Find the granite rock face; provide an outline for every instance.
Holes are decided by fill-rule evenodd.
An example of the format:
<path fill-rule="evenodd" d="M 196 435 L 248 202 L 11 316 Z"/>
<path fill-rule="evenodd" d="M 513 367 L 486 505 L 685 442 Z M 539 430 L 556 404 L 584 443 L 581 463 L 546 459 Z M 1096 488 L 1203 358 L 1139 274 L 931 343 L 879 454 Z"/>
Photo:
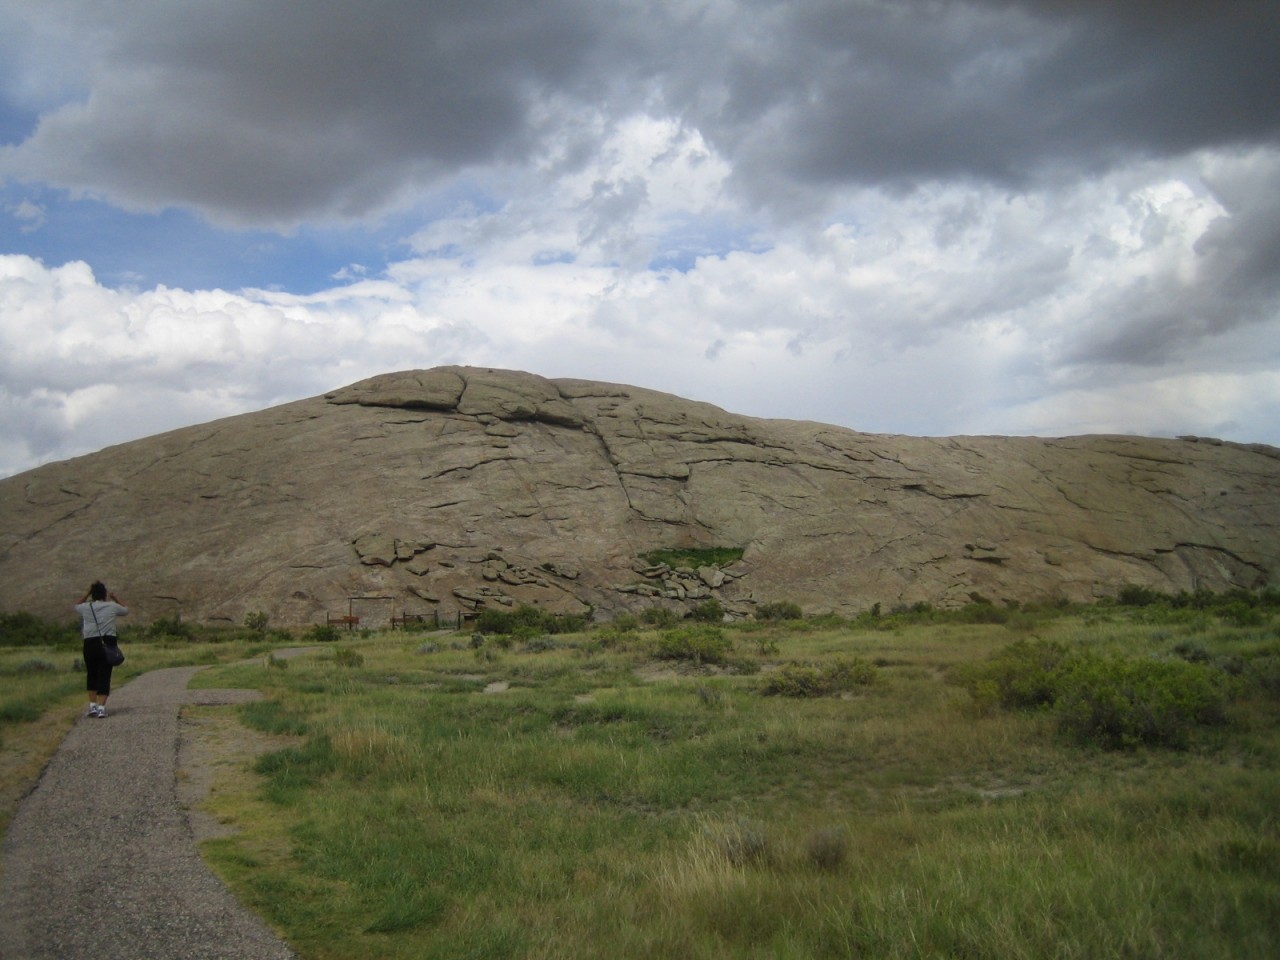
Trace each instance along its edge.
<path fill-rule="evenodd" d="M 1195 438 L 1164 440 L 1112 435 L 1054 439 L 984 437 L 918 438 L 867 434 L 817 423 L 755 419 L 641 388 L 478 368 L 446 367 L 378 376 L 319 397 L 132 442 L 0 480 L 0 609 L 64 617 L 92 579 L 100 576 L 132 606 L 135 622 L 180 615 L 187 621 L 237 623 L 258 610 L 282 626 L 316 623 L 350 612 L 372 627 L 405 613 L 452 618 L 488 606 L 536 605 L 554 612 L 609 614 L 659 605 L 685 611 L 714 596 L 738 616 L 769 600 L 853 616 L 876 603 L 958 605 L 977 594 L 994 602 L 1100 598 L 1131 584 L 1166 590 L 1266 586 L 1280 578 L 1280 450 Z M 728 567 L 679 570 L 650 566 L 638 558 L 654 548 L 738 547 L 744 556 Z"/>

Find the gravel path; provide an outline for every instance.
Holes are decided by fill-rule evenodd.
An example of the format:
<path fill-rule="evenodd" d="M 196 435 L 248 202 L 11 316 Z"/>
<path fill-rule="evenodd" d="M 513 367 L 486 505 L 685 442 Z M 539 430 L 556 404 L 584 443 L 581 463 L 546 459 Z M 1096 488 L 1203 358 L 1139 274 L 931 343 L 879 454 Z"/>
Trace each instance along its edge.
<path fill-rule="evenodd" d="M 271 960 L 296 956 L 258 917 L 242 906 L 200 859 L 189 820 L 179 804 L 176 783 L 180 738 L 178 711 L 187 702 L 226 703 L 249 691 L 187 691 L 188 681 L 201 667 L 155 670 L 133 680 L 111 695 L 106 720 L 81 718 L 66 737 L 32 793 L 21 804 L 4 839 L 0 900 L 0 960 L 205 960 Z"/>

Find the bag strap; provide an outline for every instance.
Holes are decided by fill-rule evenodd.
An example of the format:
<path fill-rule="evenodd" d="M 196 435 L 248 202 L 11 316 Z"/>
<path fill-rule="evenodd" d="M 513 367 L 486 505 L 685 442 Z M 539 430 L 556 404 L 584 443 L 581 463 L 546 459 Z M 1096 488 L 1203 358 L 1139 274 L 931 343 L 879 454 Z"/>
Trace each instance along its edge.
<path fill-rule="evenodd" d="M 90 608 L 95 624 L 95 626 L 98 632 L 98 638 L 102 639 L 100 624 L 99 623 L 96 616 L 96 612 L 93 605 L 94 601 L 90 599 L 89 604 Z"/>

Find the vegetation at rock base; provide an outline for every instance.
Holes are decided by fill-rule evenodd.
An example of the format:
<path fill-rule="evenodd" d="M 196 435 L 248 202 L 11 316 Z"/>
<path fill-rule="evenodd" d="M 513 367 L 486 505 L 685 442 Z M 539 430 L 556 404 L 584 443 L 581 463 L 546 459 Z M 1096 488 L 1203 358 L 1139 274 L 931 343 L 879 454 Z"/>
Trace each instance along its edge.
<path fill-rule="evenodd" d="M 1280 672 L 1280 611 L 1267 600 L 1190 604 L 1163 598 L 1140 605 L 994 607 L 1009 616 L 998 624 L 930 608 L 848 620 L 820 618 L 650 625 L 642 612 L 599 627 L 543 635 L 553 646 L 498 645 L 490 634 L 474 649 L 470 634 L 343 633 L 342 641 L 271 670 L 269 647 L 150 639 L 132 644 L 129 667 L 149 670 L 185 653 L 222 659 L 193 685 L 260 688 L 267 698 L 238 707 L 198 707 L 241 736 L 291 737 L 211 792 L 205 807 L 235 833 L 205 843 L 202 851 L 237 894 L 285 933 L 302 958 L 501 957 L 1127 957 L 1272 958 L 1280 945 Z M 75 683 L 68 646 L 0 648 L 0 671 L 34 684 Z M 30 722 L 0 719 L 7 749 Z M 1230 604 L 1257 612 L 1259 622 L 1242 624 Z M 55 664 L 55 671 L 21 666 L 36 659 Z"/>
<path fill-rule="evenodd" d="M 767 621 L 800 620 L 803 615 L 801 607 L 797 604 L 787 601 L 765 602 L 757 606 L 754 617 L 758 620 Z"/>
<path fill-rule="evenodd" d="M 0 613 L 0 647 L 37 646 L 46 646 L 72 642 L 80 636 L 79 626 L 69 620 L 62 623 L 49 622 L 28 613 L 19 611 L 12 613 Z"/>
<path fill-rule="evenodd" d="M 650 565 L 657 566 L 664 564 L 673 568 L 685 568 L 696 569 L 703 566 L 712 567 L 727 566 L 740 560 L 745 552 L 743 548 L 721 547 L 708 548 L 668 548 L 649 551 L 640 558 Z"/>
<path fill-rule="evenodd" d="M 587 617 L 552 614 L 529 605 L 521 605 L 514 609 L 496 608 L 485 608 L 476 616 L 475 629 L 484 634 L 503 634 L 525 639 L 543 634 L 556 634 L 583 630 L 587 624 Z"/>

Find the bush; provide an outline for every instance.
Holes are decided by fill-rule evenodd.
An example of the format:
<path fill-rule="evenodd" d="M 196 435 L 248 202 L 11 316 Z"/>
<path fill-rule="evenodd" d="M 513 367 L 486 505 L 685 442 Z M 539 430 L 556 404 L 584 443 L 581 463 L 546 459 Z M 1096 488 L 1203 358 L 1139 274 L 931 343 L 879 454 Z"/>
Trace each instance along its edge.
<path fill-rule="evenodd" d="M 611 626 L 619 632 L 632 632 L 638 629 L 640 624 L 640 620 L 635 614 L 625 611 L 616 615 L 611 622 Z"/>
<path fill-rule="evenodd" d="M 773 621 L 800 620 L 803 615 L 800 606 L 791 602 L 779 601 L 760 604 L 756 609 L 755 616 L 756 620 Z"/>
<path fill-rule="evenodd" d="M 172 618 L 160 618 L 152 622 L 148 628 L 147 635 L 153 638 L 171 638 L 192 641 L 195 636 L 195 631 L 192 626 L 183 622 L 179 616 Z"/>
<path fill-rule="evenodd" d="M 815 697 L 823 696 L 823 685 L 819 670 L 815 667 L 796 664 L 788 664 L 781 667 L 766 679 L 761 689 L 762 694 L 770 696 Z"/>
<path fill-rule="evenodd" d="M 525 652 L 535 654 L 544 652 L 553 651 L 561 647 L 561 643 L 549 636 L 545 635 L 528 638 L 524 648 Z"/>
<path fill-rule="evenodd" d="M 330 624 L 318 624 L 311 627 L 303 636 L 303 641 L 309 643 L 327 643 L 336 642 L 340 636 L 338 629 Z"/>
<path fill-rule="evenodd" d="M 696 606 L 690 615 L 693 620 L 706 623 L 719 623 L 723 621 L 725 616 L 724 608 L 719 600 L 713 598 L 704 601 Z"/>
<path fill-rule="evenodd" d="M 67 643 L 78 635 L 78 623 L 51 623 L 25 611 L 13 613 L 0 613 L 0 645 L 9 646 L 49 646 Z"/>
<path fill-rule="evenodd" d="M 960 608 L 954 615 L 955 619 L 963 623 L 986 624 L 1003 624 L 1008 622 L 1010 615 L 1008 610 L 996 606 L 986 599 L 979 599 Z"/>
<path fill-rule="evenodd" d="M 837 694 L 873 683 L 877 677 L 876 668 L 873 664 L 860 658 L 846 659 L 841 658 L 822 668 L 797 664 L 787 664 L 769 676 L 761 688 L 762 694 L 795 697 L 819 697 Z"/>
<path fill-rule="evenodd" d="M 844 866 L 848 857 L 849 847 L 848 832 L 841 827 L 820 829 L 810 835 L 806 844 L 806 853 L 808 861 L 816 868 L 825 872 L 833 872 Z"/>
<path fill-rule="evenodd" d="M 1220 618 L 1227 623 L 1237 627 L 1261 626 L 1267 620 L 1262 611 L 1255 606 L 1239 599 L 1235 599 L 1223 604 L 1215 611 Z"/>
<path fill-rule="evenodd" d="M 362 666 L 364 662 L 363 655 L 358 652 L 349 648 L 337 648 L 334 652 L 334 659 L 337 665 L 344 667 L 355 668 Z"/>
<path fill-rule="evenodd" d="M 708 625 L 699 625 L 679 628 L 665 632 L 656 643 L 655 656 L 660 659 L 690 661 L 699 665 L 708 664 L 724 664 L 732 650 L 732 643 L 719 628 Z"/>
<path fill-rule="evenodd" d="M 1212 657 L 1208 650 L 1198 643 L 1191 641 L 1183 641 L 1174 645 L 1172 649 L 1173 654 L 1183 660 L 1195 663 L 1211 663 Z"/>
<path fill-rule="evenodd" d="M 752 866 L 768 866 L 774 862 L 775 854 L 765 825 L 757 821 L 742 819 L 734 823 L 725 825 L 712 832 L 712 838 L 719 852 L 728 863 L 735 867 L 742 868 Z"/>
<path fill-rule="evenodd" d="M 582 616 L 558 615 L 549 613 L 532 606 L 522 604 L 514 610 L 496 609 L 484 609 L 477 616 L 476 629 L 482 633 L 514 635 L 524 640 L 545 634 L 567 633 L 583 630 L 586 625 L 586 618 Z"/>
<path fill-rule="evenodd" d="M 1057 669 L 1067 655 L 1067 647 L 1055 642 L 1019 640 L 993 655 L 986 662 L 962 667 L 954 675 L 955 681 L 966 688 L 977 703 L 983 707 L 997 706 L 1007 709 L 1024 709 L 1053 705 L 1058 693 Z"/>
<path fill-rule="evenodd" d="M 1265 694 L 1273 698 L 1280 699 L 1280 654 L 1263 654 L 1249 659 L 1243 675 L 1255 686 Z"/>
<path fill-rule="evenodd" d="M 14 669 L 16 674 L 47 673 L 56 672 L 57 668 L 55 664 L 48 660 L 41 658 L 32 658 L 19 663 Z"/>
<path fill-rule="evenodd" d="M 1065 662 L 1059 675 L 1059 690 L 1054 709 L 1062 729 L 1079 741 L 1116 749 L 1146 744 L 1186 748 L 1193 726 L 1224 723 L 1227 698 L 1225 675 L 1209 667 L 1184 661 L 1133 660 L 1116 656 L 1078 655 Z"/>
<path fill-rule="evenodd" d="M 1048 709 L 1056 716 L 1061 730 L 1078 742 L 1112 748 L 1125 748 L 1145 744 L 1182 748 L 1188 745 L 1191 730 L 1196 726 L 1223 723 L 1232 681 L 1226 672 L 1207 661 L 1207 654 L 1195 644 L 1178 645 L 1179 660 L 1134 659 L 1116 655 L 1104 656 L 1084 651 L 1070 652 L 1060 643 L 1019 641 L 993 655 L 987 662 L 966 669 L 955 678 L 968 689 L 979 708 Z"/>
<path fill-rule="evenodd" d="M 244 628 L 260 633 L 265 633 L 267 627 L 269 622 L 269 616 L 264 612 L 259 611 L 246 614 L 244 621 Z"/>
<path fill-rule="evenodd" d="M 1126 585 L 1120 589 L 1117 595 L 1117 603 L 1123 606 L 1142 607 L 1153 605 L 1169 599 L 1167 596 L 1149 588 L 1135 585 Z"/>
<path fill-rule="evenodd" d="M 679 623 L 679 617 L 670 609 L 659 607 L 653 607 L 643 611 L 641 618 L 646 625 L 662 629 L 672 627 Z"/>

